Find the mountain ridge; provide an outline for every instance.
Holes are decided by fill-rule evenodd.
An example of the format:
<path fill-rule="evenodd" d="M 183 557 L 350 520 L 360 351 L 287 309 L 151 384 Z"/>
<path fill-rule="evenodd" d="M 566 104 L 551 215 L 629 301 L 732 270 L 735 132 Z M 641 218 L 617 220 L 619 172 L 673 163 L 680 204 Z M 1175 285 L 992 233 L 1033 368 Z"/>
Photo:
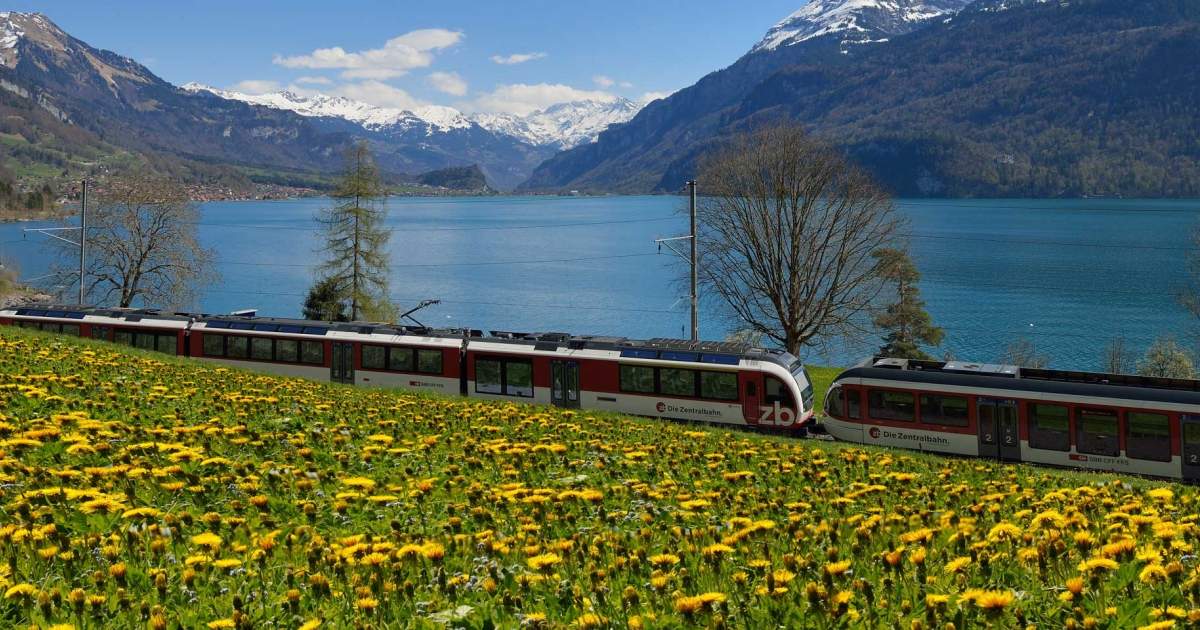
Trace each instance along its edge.
<path fill-rule="evenodd" d="M 837 33 L 750 52 L 731 65 L 648 107 L 628 122 L 608 129 L 592 144 L 559 153 L 539 166 L 521 189 L 531 191 L 581 190 L 632 193 L 673 190 L 695 174 L 697 160 L 733 134 L 774 120 L 799 121 L 812 132 L 839 146 L 897 195 L 950 197 L 1171 196 L 1200 196 L 1200 72 L 1190 60 L 1200 58 L 1200 5 L 1182 0 L 1147 0 L 1133 8 L 1115 0 L 1078 0 L 1067 4 L 1030 0 L 981 0 L 944 19 L 922 20 L 920 28 L 868 45 L 845 46 Z"/>
<path fill-rule="evenodd" d="M 380 131 L 399 126 L 410 127 L 425 125 L 427 134 L 471 127 L 472 123 L 490 132 L 509 136 L 534 146 L 566 149 L 591 141 L 607 126 L 626 121 L 640 110 L 641 104 L 621 97 L 563 102 L 523 115 L 482 113 L 466 114 L 453 107 L 433 105 L 408 109 L 381 107 L 344 97 L 323 94 L 318 92 L 304 95 L 288 90 L 259 94 L 251 94 L 190 82 L 180 88 L 193 92 L 208 92 L 226 99 L 292 111 L 304 116 L 341 118 L 361 125 L 370 131 Z"/>

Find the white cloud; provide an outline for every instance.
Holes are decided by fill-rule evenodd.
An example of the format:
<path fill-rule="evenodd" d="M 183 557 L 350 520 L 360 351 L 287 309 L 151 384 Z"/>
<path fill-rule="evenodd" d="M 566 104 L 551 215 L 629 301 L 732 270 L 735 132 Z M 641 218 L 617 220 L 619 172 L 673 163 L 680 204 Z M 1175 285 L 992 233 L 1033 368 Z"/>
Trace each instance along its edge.
<path fill-rule="evenodd" d="M 648 103 L 652 101 L 664 98 L 671 95 L 674 92 L 662 91 L 649 91 L 644 93 L 638 98 L 638 102 L 643 103 Z"/>
<path fill-rule="evenodd" d="M 348 83 L 340 85 L 332 91 L 333 94 L 368 103 L 380 107 L 389 107 L 409 110 L 429 104 L 413 97 L 404 90 L 376 80 L 367 80 L 354 83 Z"/>
<path fill-rule="evenodd" d="M 618 86 L 624 89 L 628 89 L 633 87 L 632 83 L 628 81 L 621 81 Z"/>
<path fill-rule="evenodd" d="M 328 85 L 332 83 L 332 82 L 329 78 L 320 76 L 302 76 L 295 79 L 295 82 L 299 84 Z"/>
<path fill-rule="evenodd" d="M 433 61 L 435 52 L 455 45 L 463 39 L 463 32 L 443 29 L 419 29 L 388 40 L 382 48 L 370 49 L 357 52 L 348 52 L 340 47 L 317 49 L 306 55 L 286 56 L 276 55 L 273 63 L 290 68 L 325 69 L 340 69 L 344 78 L 386 79 L 400 76 L 415 68 L 428 67 Z"/>
<path fill-rule="evenodd" d="M 494 55 L 490 57 L 491 61 L 497 64 L 504 65 L 512 65 L 519 64 L 534 60 L 545 58 L 547 54 L 543 52 L 532 52 L 530 53 L 516 53 L 504 56 L 500 55 Z"/>
<path fill-rule="evenodd" d="M 278 91 L 281 85 L 278 82 L 270 80 L 243 80 L 227 88 L 232 91 L 255 95 L 268 93 Z"/>
<path fill-rule="evenodd" d="M 519 115 L 526 115 L 558 103 L 582 100 L 611 101 L 615 99 L 614 95 L 604 91 L 578 89 L 567 85 L 542 83 L 540 84 L 510 84 L 497 86 L 493 91 L 481 95 L 468 105 L 475 111 L 494 113 L 509 113 Z"/>
<path fill-rule="evenodd" d="M 593 83 L 602 88 L 606 89 L 611 87 L 617 83 L 610 77 L 603 75 L 595 75 L 592 79 Z"/>
<path fill-rule="evenodd" d="M 439 72 L 432 72 L 428 78 L 434 88 L 444 93 L 456 96 L 464 96 L 468 90 L 468 83 L 456 73 L 452 72 Z"/>

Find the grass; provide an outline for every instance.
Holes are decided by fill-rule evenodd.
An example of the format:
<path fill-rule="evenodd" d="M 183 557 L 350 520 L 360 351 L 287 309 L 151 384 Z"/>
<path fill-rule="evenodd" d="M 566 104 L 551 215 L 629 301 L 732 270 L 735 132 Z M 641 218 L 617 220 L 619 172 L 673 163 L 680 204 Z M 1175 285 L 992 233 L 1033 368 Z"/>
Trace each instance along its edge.
<path fill-rule="evenodd" d="M 1196 489 L 1102 475 L 1086 475 L 580 412 L 336 386 L 196 365 L 185 360 L 5 328 L 0 331 L 0 613 L 6 626 L 245 628 L 258 627 L 574 628 L 965 627 L 1119 628 L 1192 623 L 1200 618 L 1200 579 L 1194 559 L 1199 538 Z M 819 384 L 834 371 L 810 370 Z"/>

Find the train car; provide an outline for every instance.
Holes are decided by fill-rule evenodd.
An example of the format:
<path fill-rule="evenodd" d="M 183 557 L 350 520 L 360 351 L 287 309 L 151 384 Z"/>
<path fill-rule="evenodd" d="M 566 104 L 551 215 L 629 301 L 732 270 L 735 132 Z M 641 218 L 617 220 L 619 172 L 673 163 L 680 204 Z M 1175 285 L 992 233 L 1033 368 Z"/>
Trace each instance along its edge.
<path fill-rule="evenodd" d="M 522 400 L 565 407 L 579 407 L 645 416 L 790 430 L 803 428 L 813 418 L 813 388 L 802 363 L 787 352 L 757 349 L 741 344 L 663 339 L 640 340 L 612 337 L 572 336 L 562 333 L 529 334 L 494 331 L 488 337 L 470 340 L 465 353 L 465 385 L 468 396 L 500 400 Z"/>
<path fill-rule="evenodd" d="M 0 322 L 103 339 L 142 348 L 190 356 L 199 360 L 284 375 L 356 385 L 433 391 L 485 399 L 538 403 L 570 408 L 595 409 L 653 417 L 802 431 L 813 417 L 813 387 L 801 361 L 786 352 L 753 348 L 749 345 L 664 339 L 636 340 L 614 337 L 573 336 L 562 333 L 531 334 L 463 329 L 442 329 L 357 322 L 339 323 L 251 316 L 168 313 L 146 310 L 69 307 L 31 307 L 0 311 Z"/>
<path fill-rule="evenodd" d="M 824 426 L 834 438 L 851 442 L 1074 468 L 1122 472 L 1200 482 L 1200 381 L 1027 368 L 955 361 L 947 362 L 874 358 L 841 373 L 832 383 L 826 398 Z"/>
<path fill-rule="evenodd" d="M 185 355 L 188 328 L 192 318 L 188 314 L 166 313 L 155 310 L 119 308 L 95 308 L 72 306 L 40 306 L 16 307 L 0 310 L 0 324 L 11 325 L 68 335 L 86 337 L 173 355 Z"/>
<path fill-rule="evenodd" d="M 460 390 L 459 358 L 461 341 L 446 335 L 432 335 L 427 329 L 362 323 L 339 323 L 260 317 L 202 315 L 190 327 L 190 355 L 202 360 L 284 375 L 355 385 L 404 388 L 458 394 Z"/>

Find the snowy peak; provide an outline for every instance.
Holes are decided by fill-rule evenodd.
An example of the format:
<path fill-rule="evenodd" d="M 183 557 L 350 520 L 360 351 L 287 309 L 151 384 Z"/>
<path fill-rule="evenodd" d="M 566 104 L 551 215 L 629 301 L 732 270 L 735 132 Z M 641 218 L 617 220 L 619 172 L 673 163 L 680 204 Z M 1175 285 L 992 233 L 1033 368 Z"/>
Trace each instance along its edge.
<path fill-rule="evenodd" d="M 187 83 L 181 88 L 193 93 L 206 92 L 228 100 L 235 100 L 262 106 L 292 111 L 303 116 L 340 118 L 356 123 L 371 131 L 405 131 L 425 125 L 426 135 L 478 126 L 495 134 L 511 137 L 534 146 L 566 149 L 595 140 L 599 133 L 612 124 L 621 123 L 630 119 L 645 105 L 621 98 L 560 103 L 525 116 L 506 114 L 476 114 L 469 116 L 452 107 L 429 105 L 408 110 L 373 106 L 367 103 L 343 97 L 320 94 L 302 95 L 287 90 L 257 95 L 221 89 L 197 83 Z"/>
<path fill-rule="evenodd" d="M 339 118 L 353 122 L 373 131 L 399 126 L 407 128 L 417 125 L 424 124 L 428 126 L 427 133 L 441 132 L 470 127 L 472 123 L 459 112 L 451 108 L 434 106 L 422 107 L 412 111 L 395 108 L 378 107 L 348 98 L 323 94 L 303 95 L 287 90 L 263 94 L 250 94 L 228 90 L 224 90 L 193 82 L 180 87 L 191 92 L 207 92 L 228 100 L 235 100 L 262 106 L 292 111 L 302 116 Z"/>
<path fill-rule="evenodd" d="M 609 126 L 629 121 L 645 104 L 618 97 L 608 100 L 588 100 L 560 103 L 524 116 L 505 114 L 477 114 L 472 117 L 478 124 L 494 132 L 515 137 L 537 146 L 552 146 L 559 149 L 566 149 L 595 141 L 600 133 Z"/>
<path fill-rule="evenodd" d="M 0 12 L 0 65 L 11 68 L 15 67 L 19 58 L 19 45 L 23 42 L 32 42 L 58 53 L 68 52 L 69 36 L 43 15 L 39 13 Z"/>
<path fill-rule="evenodd" d="M 935 19 L 953 16 L 975 0 L 812 0 L 802 8 L 784 19 L 769 30 L 766 35 L 750 52 L 754 53 L 773 50 L 781 46 L 789 46 L 820 37 L 837 36 L 842 44 L 860 44 L 886 41 L 890 37 L 911 32 Z"/>

